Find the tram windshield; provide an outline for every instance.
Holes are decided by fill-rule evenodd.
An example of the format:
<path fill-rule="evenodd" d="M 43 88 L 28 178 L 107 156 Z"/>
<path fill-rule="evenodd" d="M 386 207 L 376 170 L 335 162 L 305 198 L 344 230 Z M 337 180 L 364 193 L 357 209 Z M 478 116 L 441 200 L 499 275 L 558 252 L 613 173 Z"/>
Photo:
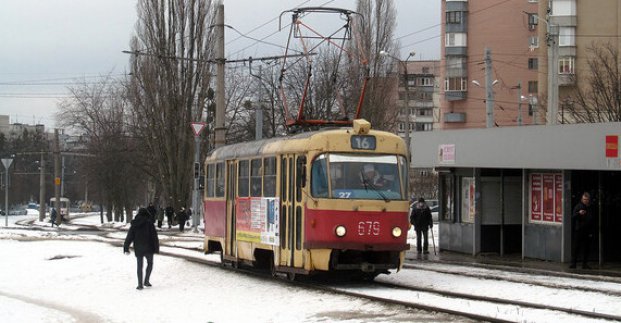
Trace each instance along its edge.
<path fill-rule="evenodd" d="M 404 157 L 393 155 L 370 155 L 348 154 L 332 154 L 322 154 L 313 161 L 311 172 L 311 192 L 314 197 L 318 197 L 342 199 L 369 199 L 400 200 L 404 199 L 403 179 L 406 175 L 406 162 Z"/>

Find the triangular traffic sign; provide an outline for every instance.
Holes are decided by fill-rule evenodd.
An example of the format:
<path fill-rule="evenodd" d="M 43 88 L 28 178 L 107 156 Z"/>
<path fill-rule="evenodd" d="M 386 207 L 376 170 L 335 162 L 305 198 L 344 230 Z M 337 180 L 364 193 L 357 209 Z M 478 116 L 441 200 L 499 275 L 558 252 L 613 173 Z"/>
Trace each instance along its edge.
<path fill-rule="evenodd" d="M 191 125 L 193 131 L 196 137 L 198 137 L 203 129 L 205 128 L 206 124 L 207 123 L 201 122 L 192 122 Z"/>

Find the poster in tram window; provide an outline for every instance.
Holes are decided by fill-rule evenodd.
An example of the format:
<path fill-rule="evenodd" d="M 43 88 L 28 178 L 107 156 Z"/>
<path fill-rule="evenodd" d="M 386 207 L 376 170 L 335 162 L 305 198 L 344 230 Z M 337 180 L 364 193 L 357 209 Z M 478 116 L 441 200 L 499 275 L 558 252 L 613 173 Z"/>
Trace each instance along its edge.
<path fill-rule="evenodd" d="M 542 219 L 542 174 L 531 174 L 531 221 L 541 221 Z"/>
<path fill-rule="evenodd" d="M 236 239 L 240 241 L 245 241 L 259 243 L 263 243 L 271 245 L 279 245 L 279 198 L 270 198 L 253 197 L 249 198 L 238 198 L 236 201 Z"/>
<path fill-rule="evenodd" d="M 543 174 L 543 220 L 547 222 L 554 222 L 554 203 L 555 195 L 554 190 L 555 192 L 554 185 L 554 174 Z"/>
<path fill-rule="evenodd" d="M 474 178 L 470 177 L 462 177 L 461 197 L 462 201 L 461 212 L 461 216 L 462 222 L 467 223 L 474 223 L 475 209 L 475 198 L 474 200 L 475 192 L 475 185 Z"/>
<path fill-rule="evenodd" d="M 555 174 L 555 222 L 560 223 L 562 223 L 563 211 L 563 204 L 562 200 L 563 192 L 563 178 L 562 174 Z"/>

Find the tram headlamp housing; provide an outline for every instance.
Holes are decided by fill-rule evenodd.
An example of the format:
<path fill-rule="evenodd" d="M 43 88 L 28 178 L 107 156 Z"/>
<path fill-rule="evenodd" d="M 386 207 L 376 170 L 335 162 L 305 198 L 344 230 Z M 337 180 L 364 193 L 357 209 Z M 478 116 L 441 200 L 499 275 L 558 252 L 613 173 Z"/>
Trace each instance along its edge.
<path fill-rule="evenodd" d="M 402 231 L 400 227 L 394 227 L 392 230 L 392 235 L 395 237 L 400 237 L 402 233 Z"/>
<path fill-rule="evenodd" d="M 335 233 L 338 237 L 342 237 L 345 236 L 346 232 L 346 228 L 344 226 L 340 225 L 338 225 L 335 229 Z"/>

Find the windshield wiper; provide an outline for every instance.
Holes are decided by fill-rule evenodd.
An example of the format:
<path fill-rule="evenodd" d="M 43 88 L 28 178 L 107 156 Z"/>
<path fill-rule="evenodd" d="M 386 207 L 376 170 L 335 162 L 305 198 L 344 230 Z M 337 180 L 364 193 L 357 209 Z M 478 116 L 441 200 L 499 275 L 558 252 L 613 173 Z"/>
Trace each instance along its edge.
<path fill-rule="evenodd" d="M 385 202 L 389 202 L 390 201 L 383 192 L 376 187 L 371 181 L 368 181 L 361 170 L 361 176 L 363 184 L 366 190 L 368 191 L 368 187 L 369 187 L 377 193 Z"/>

